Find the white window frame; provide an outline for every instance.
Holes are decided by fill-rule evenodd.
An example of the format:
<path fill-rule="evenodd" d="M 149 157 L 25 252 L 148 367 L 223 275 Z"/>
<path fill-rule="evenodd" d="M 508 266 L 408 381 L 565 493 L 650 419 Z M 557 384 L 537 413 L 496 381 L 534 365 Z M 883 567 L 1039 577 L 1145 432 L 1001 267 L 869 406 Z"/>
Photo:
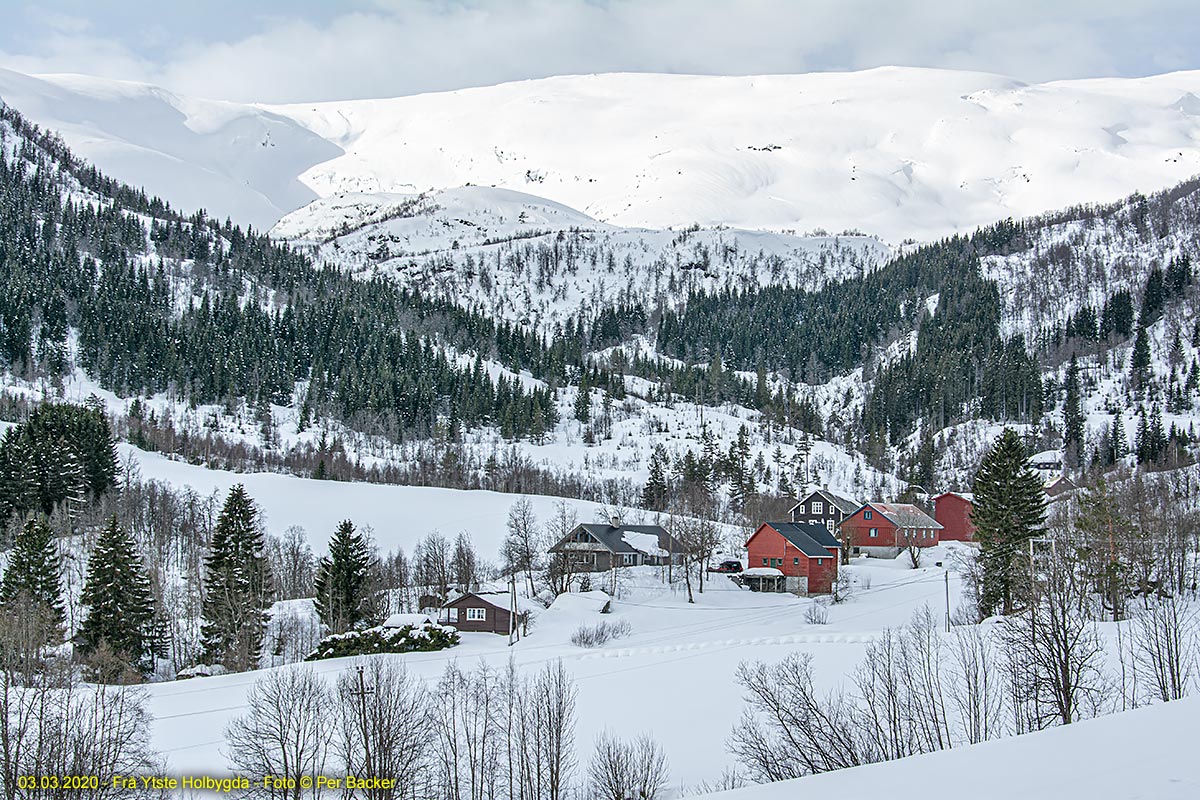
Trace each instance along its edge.
<path fill-rule="evenodd" d="M 632 553 L 623 553 L 623 566 L 632 566 L 636 564 L 636 554 Z"/>
<path fill-rule="evenodd" d="M 867 508 L 864 512 L 864 519 L 867 520 L 871 520 L 872 518 L 872 510 Z"/>
<path fill-rule="evenodd" d="M 817 514 L 823 513 L 823 503 L 820 501 L 813 501 L 811 505 L 812 507 L 812 513 Z"/>
<path fill-rule="evenodd" d="M 869 538 L 878 538 L 878 528 L 869 528 Z"/>
<path fill-rule="evenodd" d="M 834 529 L 835 525 L 834 520 L 831 518 L 826 520 L 826 526 L 831 533 Z"/>
<path fill-rule="evenodd" d="M 475 621 L 479 622 L 486 621 L 487 617 L 487 612 L 486 608 L 468 607 L 466 617 L 467 621 Z"/>

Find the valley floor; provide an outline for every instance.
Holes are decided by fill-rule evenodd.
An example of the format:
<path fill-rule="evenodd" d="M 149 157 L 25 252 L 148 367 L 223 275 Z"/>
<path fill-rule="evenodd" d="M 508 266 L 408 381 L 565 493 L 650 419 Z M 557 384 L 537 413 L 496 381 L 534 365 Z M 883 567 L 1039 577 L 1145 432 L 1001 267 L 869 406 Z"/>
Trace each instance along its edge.
<path fill-rule="evenodd" d="M 928 603 L 938 615 L 944 613 L 946 587 L 944 569 L 932 565 L 949 554 L 943 546 L 921 570 L 906 569 L 907 563 L 859 559 L 850 570 L 859 581 L 871 584 L 846 603 L 829 607 L 829 624 L 809 624 L 805 611 L 815 600 L 746 591 L 718 574 L 690 606 L 683 585 L 665 586 L 656 567 L 628 571 L 610 616 L 588 611 L 549 609 L 536 616 L 528 637 L 510 648 L 502 635 L 462 633 L 463 643 L 449 651 L 391 656 L 432 685 L 449 662 L 456 660 L 465 671 L 483 661 L 500 670 L 512 658 L 521 669 L 533 670 L 560 658 L 578 685 L 578 721 L 575 743 L 580 763 L 585 765 L 597 735 L 606 730 L 627 738 L 648 731 L 662 744 L 670 764 L 674 790 L 718 779 L 734 759 L 726 750 L 726 739 L 743 710 L 742 691 L 734 679 L 738 664 L 749 660 L 777 661 L 794 651 L 812 652 L 818 680 L 832 687 L 861 659 L 864 644 L 883 628 L 906 624 L 913 609 Z M 149 686 L 149 708 L 155 718 L 154 742 L 167 755 L 173 773 L 209 772 L 224 764 L 222 731 L 230 720 L 245 712 L 246 693 L 261 673 L 245 673 Z M 581 624 L 628 620 L 632 635 L 594 650 L 571 645 L 570 636 Z M 316 662 L 311 668 L 331 682 L 354 663 L 353 658 Z M 950 572 L 950 603 L 958 603 L 960 580 Z"/>

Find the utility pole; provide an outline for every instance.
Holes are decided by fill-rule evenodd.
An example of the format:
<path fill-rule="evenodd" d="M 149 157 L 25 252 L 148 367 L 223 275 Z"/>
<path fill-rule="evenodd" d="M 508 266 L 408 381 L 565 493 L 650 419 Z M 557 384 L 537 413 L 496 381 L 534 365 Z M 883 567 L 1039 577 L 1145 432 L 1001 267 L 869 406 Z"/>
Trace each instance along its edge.
<path fill-rule="evenodd" d="M 945 586 L 946 619 L 946 632 L 949 633 L 951 629 L 950 604 L 949 571 L 946 567 L 944 572 Z"/>
<path fill-rule="evenodd" d="M 509 646 L 513 645 L 518 637 L 516 623 L 517 606 L 515 572 L 510 575 L 510 615 Z"/>
<path fill-rule="evenodd" d="M 367 689 L 365 682 L 365 667 L 359 664 L 356 668 L 358 683 L 358 689 L 350 693 L 359 699 L 360 720 L 364 757 L 364 765 L 366 774 L 371 775 L 377 774 L 370 752 L 370 730 L 368 723 L 366 700 L 368 696 L 374 694 L 374 689 Z"/>

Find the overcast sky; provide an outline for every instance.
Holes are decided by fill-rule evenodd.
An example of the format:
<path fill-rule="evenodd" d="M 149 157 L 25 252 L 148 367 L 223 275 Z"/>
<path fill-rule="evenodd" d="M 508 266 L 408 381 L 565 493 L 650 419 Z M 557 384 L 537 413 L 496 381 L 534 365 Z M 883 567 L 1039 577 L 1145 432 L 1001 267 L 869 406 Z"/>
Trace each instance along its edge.
<path fill-rule="evenodd" d="M 1096 76 L 1135 76 L 1200 67 L 1200 14 L 1194 0 L 552 0 L 37 0 L 0 0 L 0 66 L 27 72 L 75 72 L 158 83 L 181 93 L 233 100 L 275 102 L 393 96 L 563 74 L 621 71 L 746 74 L 860 69 L 889 64 L 976 69 L 1033 81 Z"/>

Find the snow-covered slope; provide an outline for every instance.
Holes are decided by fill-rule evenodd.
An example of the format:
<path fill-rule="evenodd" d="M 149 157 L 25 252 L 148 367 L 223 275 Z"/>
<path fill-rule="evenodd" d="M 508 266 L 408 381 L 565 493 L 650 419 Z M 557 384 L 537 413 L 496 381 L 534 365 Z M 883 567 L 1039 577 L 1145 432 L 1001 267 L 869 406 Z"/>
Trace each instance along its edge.
<path fill-rule="evenodd" d="M 609 223 L 625 226 L 729 225 L 743 228 L 860 230 L 894 240 L 940 236 L 1012 215 L 1023 216 L 1076 203 L 1113 200 L 1135 190 L 1158 189 L 1200 172 L 1200 72 L 1186 72 L 1139 79 L 1103 79 L 1027 85 L 994 74 L 884 67 L 864 72 L 745 77 L 620 74 L 561 77 L 402 98 L 262 107 L 189 100 L 149 86 L 61 76 L 33 78 L 0 71 L 0 96 L 39 123 L 62 131 L 69 146 L 117 178 L 146 187 L 182 206 L 200 206 L 262 225 L 318 196 L 348 192 L 416 193 L 473 184 L 530 192 Z"/>
<path fill-rule="evenodd" d="M 1159 188 L 1200 171 L 1200 117 L 1194 109 L 1200 73 L 1181 73 L 1139 80 L 1094 80 L 1029 86 L 991 74 L 887 67 L 855 73 L 743 77 L 619 74 L 563 77 L 389 100 L 290 105 L 275 108 L 343 147 L 345 155 L 311 169 L 303 178 L 323 196 L 338 191 L 406 191 L 473 183 L 528 189 L 609 222 L 656 227 L 692 223 L 809 230 L 854 228 L 892 239 L 934 237 L 1012 215 L 1022 216 L 1084 200 L 1112 200 L 1135 189 Z"/>
<path fill-rule="evenodd" d="M 1030 734 L 952 750 L 711 795 L 712 800 L 789 800 L 796 797 L 888 797 L 897 800 L 957 800 L 965 796 L 980 800 L 1060 800 L 1067 798 L 1189 800 L 1200 795 L 1200 769 L 1192 752 L 1191 735 L 1200 706 L 1196 697 L 1131 711 Z"/>
<path fill-rule="evenodd" d="M 341 154 L 339 148 L 285 117 L 245 105 L 181 97 L 154 86 L 73 75 L 31 77 L 0 68 L 0 99 L 43 127 L 58 131 L 75 154 L 94 164 L 111 176 L 162 197 L 187 214 L 203 207 L 210 215 L 261 228 L 269 227 L 285 213 L 311 201 L 317 194 L 297 179 L 303 170 Z"/>
<path fill-rule="evenodd" d="M 675 305 L 695 289 L 752 288 L 770 284 L 816 288 L 829 281 L 858 276 L 884 263 L 892 252 L 880 239 L 864 236 L 806 236 L 758 230 L 689 227 L 684 230 L 629 228 L 604 223 L 566 206 L 526 193 L 490 187 L 466 186 L 417 194 L 343 192 L 317 200 L 283 218 L 271 233 L 304 247 L 317 259 L 360 274 L 378 274 L 461 305 L 476 304 L 501 317 L 550 331 L 584 311 L 587 319 L 616 302 Z"/>

